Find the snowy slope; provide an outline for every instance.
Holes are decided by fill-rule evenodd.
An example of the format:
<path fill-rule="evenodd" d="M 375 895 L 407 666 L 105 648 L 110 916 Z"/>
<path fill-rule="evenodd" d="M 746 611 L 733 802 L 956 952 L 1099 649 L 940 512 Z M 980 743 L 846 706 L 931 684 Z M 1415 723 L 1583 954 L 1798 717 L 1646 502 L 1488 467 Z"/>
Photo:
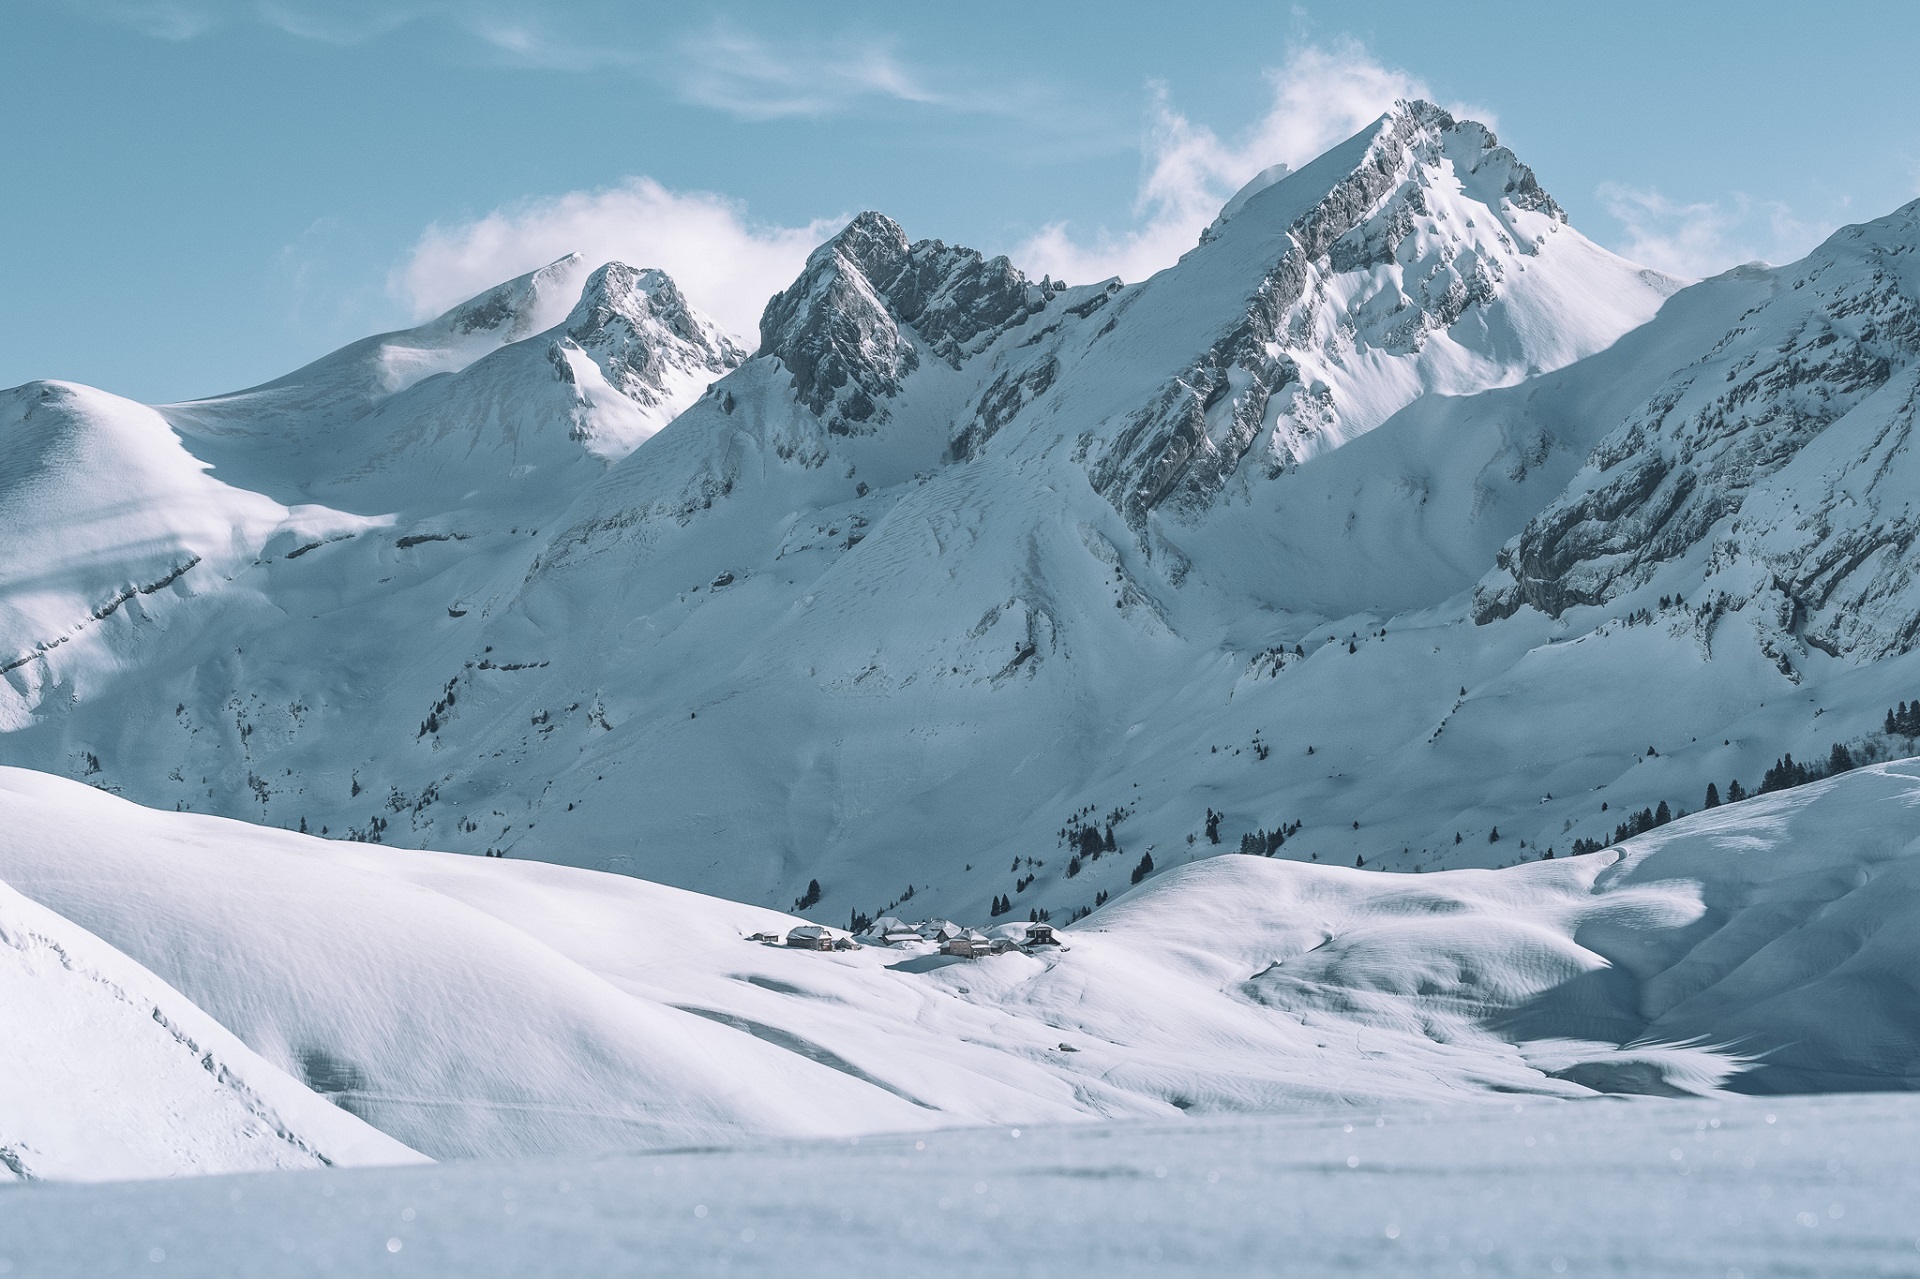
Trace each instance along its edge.
<path fill-rule="evenodd" d="M 154 630 L 190 606 L 184 601 L 218 598 L 268 544 L 277 540 L 287 549 L 350 537 L 381 522 L 309 505 L 286 507 L 258 493 L 219 481 L 181 444 L 157 411 L 89 388 L 65 383 L 34 383 L 0 394 L 0 572 L 0 673 L 9 685 L 0 692 L 0 729 L 22 728 L 43 696 L 93 697 L 122 670 L 155 660 Z"/>
<path fill-rule="evenodd" d="M 798 922 L 772 912 L 618 876 L 557 866 L 328 842 L 197 815 L 150 812 L 59 778 L 11 770 L 0 774 L 0 879 L 150 967 L 275 1065 L 412 1146 L 438 1156 L 604 1150 L 954 1126 L 1541 1097 L 1913 1088 L 1920 1047 L 1907 1011 L 1920 929 L 1920 841 L 1913 834 L 1920 766 L 1884 765 L 1685 819 L 1609 852 L 1507 868 L 1400 875 L 1231 855 L 1157 876 L 1062 934 L 1066 946 L 964 961 L 922 945 L 820 953 L 756 944 L 749 935 Z"/>
<path fill-rule="evenodd" d="M 382 1129 L 436 1156 L 674 1145 L 753 1133 L 794 1134 L 913 1126 L 915 1108 L 807 1060 L 655 1002 L 629 997 L 542 942 L 412 878 L 439 862 L 453 875 L 493 870 L 482 861 L 354 848 L 195 815 L 155 814 L 56 779 L 9 769 L 3 798 L 11 818 L 0 877 L 141 959 L 275 1065 Z"/>
<path fill-rule="evenodd" d="M 252 1051 L 162 980 L 75 925 L 0 883 L 0 1005 L 5 1011 L 6 1034 L 0 1036 L 0 1179 L 103 1179 L 417 1161 L 412 1151 L 327 1102 Z"/>

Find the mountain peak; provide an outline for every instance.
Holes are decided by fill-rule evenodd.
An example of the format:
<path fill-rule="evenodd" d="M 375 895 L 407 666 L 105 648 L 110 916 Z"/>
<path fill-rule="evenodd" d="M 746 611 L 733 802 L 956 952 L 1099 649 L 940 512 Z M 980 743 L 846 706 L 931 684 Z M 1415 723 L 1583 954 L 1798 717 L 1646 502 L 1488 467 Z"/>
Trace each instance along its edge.
<path fill-rule="evenodd" d="M 1669 291 L 1567 228 L 1565 212 L 1489 128 L 1423 100 L 1402 100 L 1366 128 L 1295 172 L 1264 171 L 1238 193 L 1177 267 L 1143 286 L 1181 310 L 1241 289 L 1245 308 L 1204 351 L 1129 419 L 1093 472 L 1094 483 L 1136 527 L 1165 502 L 1203 509 L 1263 437 L 1265 469 L 1272 475 L 1369 430 L 1426 390 L 1460 395 L 1501 385 L 1587 355 L 1648 318 Z"/>
<path fill-rule="evenodd" d="M 444 329 L 459 335 L 489 334 L 504 342 L 516 341 L 537 332 L 551 323 L 560 300 L 566 296 L 585 261 L 576 251 L 538 269 L 506 281 L 458 305 L 423 327 Z"/>
<path fill-rule="evenodd" d="M 922 351 L 956 368 L 1007 328 L 1021 323 L 1055 295 L 1050 280 L 1037 289 L 1003 255 L 989 259 L 975 250 L 934 240 L 910 242 L 898 222 L 869 210 L 812 253 L 798 281 L 770 300 L 761 319 L 761 354 L 780 359 L 791 372 L 795 396 L 835 434 L 868 434 L 888 417 L 885 405 L 920 364 Z"/>
<path fill-rule="evenodd" d="M 586 346 L 613 326 L 622 326 L 628 338 L 644 333 L 655 336 L 665 334 L 701 353 L 718 372 L 735 367 L 746 357 L 744 351 L 712 321 L 692 308 L 669 275 L 657 269 L 640 269 L 615 260 L 596 269 L 585 282 L 578 302 L 562 323 L 566 337 Z"/>

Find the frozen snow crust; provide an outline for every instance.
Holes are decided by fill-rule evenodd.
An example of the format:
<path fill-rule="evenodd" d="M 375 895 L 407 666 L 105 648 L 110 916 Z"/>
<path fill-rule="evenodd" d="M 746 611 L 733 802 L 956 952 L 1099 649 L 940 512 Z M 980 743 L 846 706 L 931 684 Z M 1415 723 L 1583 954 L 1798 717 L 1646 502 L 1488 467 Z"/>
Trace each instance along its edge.
<path fill-rule="evenodd" d="M 200 1071 L 145 1019 L 148 999 L 234 1067 L 290 1119 L 338 1142 L 343 1134 L 312 1122 L 317 1092 L 414 1149 L 438 1157 L 599 1151 L 947 1127 L 1617 1094 L 1694 1095 L 1914 1087 L 1920 1032 L 1911 1015 L 1920 927 L 1920 762 L 1905 761 L 1721 808 L 1597 854 L 1496 870 L 1388 874 L 1231 855 L 1165 872 L 1060 935 L 1064 946 L 960 961 L 927 945 L 805 952 L 747 940 L 800 922 L 766 910 L 590 870 L 326 841 L 198 815 L 154 812 L 46 774 L 0 769 L 0 880 L 38 904 L 8 897 L 4 981 L 21 992 L 30 1033 L 0 1056 L 31 1087 L 0 1092 L 0 1146 L 30 1146 L 27 1171 L 71 1177 L 312 1163 L 301 1145 L 260 1136 L 254 1109 L 212 1097 Z M 87 1112 L 83 1079 L 122 1079 L 127 1109 L 175 1114 L 173 1154 L 119 1149 L 131 1121 Z M 73 996 L 86 974 L 32 957 L 31 935 L 81 938 L 72 951 L 139 994 Z M 59 1060 L 88 1062 L 78 1079 L 47 1068 Z M 39 1106 L 77 1118 L 65 1137 Z M 210 1014 L 251 1048 L 228 1046 Z"/>

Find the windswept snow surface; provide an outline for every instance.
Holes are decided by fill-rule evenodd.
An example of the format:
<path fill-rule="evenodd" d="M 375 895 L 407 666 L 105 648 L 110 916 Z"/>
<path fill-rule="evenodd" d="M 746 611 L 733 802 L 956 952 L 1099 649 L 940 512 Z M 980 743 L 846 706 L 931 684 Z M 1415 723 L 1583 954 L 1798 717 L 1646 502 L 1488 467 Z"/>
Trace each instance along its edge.
<path fill-rule="evenodd" d="M 324 1100 L 261 1058 L 176 990 L 73 923 L 0 883 L 0 1179 L 112 1179 L 358 1164 L 417 1162 L 421 1156 Z"/>
<path fill-rule="evenodd" d="M 1690 818 L 1610 852 L 1499 869 L 1396 875 L 1234 855 L 1166 871 L 1061 935 L 1066 945 L 964 961 L 928 945 L 810 953 L 747 940 L 798 923 L 792 917 L 623 877 L 558 866 L 331 842 L 195 815 L 150 812 L 62 779 L 0 771 L 0 879 L 147 965 L 275 1064 L 416 1149 L 434 1156 L 582 1152 L 892 1130 L 1453 1101 L 1914 1087 L 1920 1037 L 1910 1009 L 1920 954 L 1920 763 L 1885 765 Z"/>
<path fill-rule="evenodd" d="M 12 1279 L 118 1279 L 122 1276 L 275 1277 L 357 1275 L 498 1277 L 663 1274 L 841 1275 L 866 1270 L 1030 1276 L 1570 1276 L 1574 1279 L 1748 1279 L 1909 1275 L 1920 1265 L 1910 1164 L 1920 1119 L 1913 1097 L 1885 1095 L 1567 1106 L 1528 1100 L 1496 1107 L 1356 1110 L 1343 1116 L 1206 1118 L 1181 1122 L 983 1130 L 594 1160 L 554 1159 L 76 1187 L 29 1187 L 0 1193 L 0 1265 Z"/>

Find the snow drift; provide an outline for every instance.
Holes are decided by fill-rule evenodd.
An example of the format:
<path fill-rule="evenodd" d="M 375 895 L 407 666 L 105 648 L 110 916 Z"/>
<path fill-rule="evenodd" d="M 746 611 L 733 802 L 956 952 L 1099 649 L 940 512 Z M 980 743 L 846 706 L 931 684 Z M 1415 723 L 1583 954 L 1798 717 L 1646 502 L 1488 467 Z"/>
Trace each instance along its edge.
<path fill-rule="evenodd" d="M 117 1178 L 418 1161 L 419 1155 L 324 1100 L 264 1060 L 176 990 L 82 929 L 0 883 L 0 1005 L 5 1011 L 5 1033 L 0 1036 L 0 1180 Z"/>

